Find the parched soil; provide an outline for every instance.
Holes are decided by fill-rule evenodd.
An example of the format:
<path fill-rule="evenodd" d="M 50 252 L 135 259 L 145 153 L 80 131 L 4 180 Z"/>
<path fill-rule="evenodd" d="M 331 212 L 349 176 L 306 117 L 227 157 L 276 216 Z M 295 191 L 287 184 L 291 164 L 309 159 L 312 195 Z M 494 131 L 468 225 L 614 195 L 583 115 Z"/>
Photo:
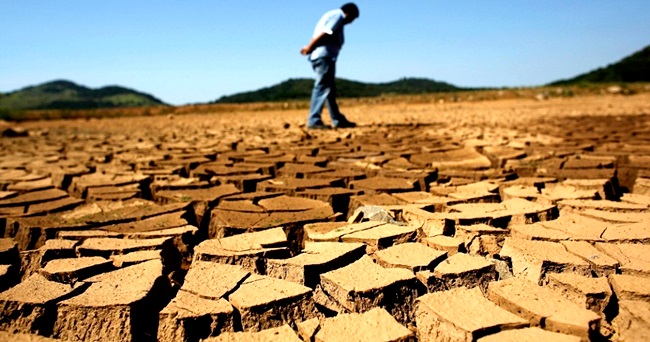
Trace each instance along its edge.
<path fill-rule="evenodd" d="M 305 130 L 306 110 L 238 110 L 163 116 L 0 123 L 0 130 L 25 132 L 0 138 L 0 335 L 2 340 L 141 341 L 464 341 L 577 340 L 650 341 L 650 92 L 633 95 L 605 94 L 562 98 L 448 102 L 394 98 L 391 102 L 357 101 L 343 107 L 348 118 L 360 124 L 354 129 Z"/>

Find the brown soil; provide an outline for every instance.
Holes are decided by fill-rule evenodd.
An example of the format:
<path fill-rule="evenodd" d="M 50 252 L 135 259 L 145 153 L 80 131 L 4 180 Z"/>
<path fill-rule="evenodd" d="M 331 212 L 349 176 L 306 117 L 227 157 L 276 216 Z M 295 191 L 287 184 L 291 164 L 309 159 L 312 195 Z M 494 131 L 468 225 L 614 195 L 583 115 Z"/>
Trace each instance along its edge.
<path fill-rule="evenodd" d="M 481 341 L 504 340 L 647 340 L 650 335 L 650 147 L 650 92 L 627 96 L 604 94 L 539 100 L 513 97 L 475 102 L 469 99 L 410 97 L 341 102 L 348 117 L 360 125 L 352 129 L 314 131 L 303 128 L 306 112 L 291 104 L 218 107 L 184 107 L 174 116 L 144 116 L 21 122 L 23 133 L 0 139 L 0 340 L 129 340 L 133 341 L 266 340 Z M 383 221 L 371 221 L 353 212 L 366 205 L 384 208 Z"/>

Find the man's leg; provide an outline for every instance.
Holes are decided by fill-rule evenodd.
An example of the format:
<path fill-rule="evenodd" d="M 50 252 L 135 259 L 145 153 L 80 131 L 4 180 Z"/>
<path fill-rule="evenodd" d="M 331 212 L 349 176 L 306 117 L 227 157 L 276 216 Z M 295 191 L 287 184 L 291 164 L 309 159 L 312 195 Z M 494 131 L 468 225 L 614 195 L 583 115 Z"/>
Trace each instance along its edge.
<path fill-rule="evenodd" d="M 322 109 L 330 94 L 332 86 L 330 68 L 333 63 L 331 60 L 324 58 L 320 58 L 312 61 L 312 66 L 316 76 L 311 99 L 310 113 L 307 122 L 308 128 L 317 125 L 323 125 L 321 117 Z"/>
<path fill-rule="evenodd" d="M 340 113 L 338 105 L 336 99 L 337 95 L 335 77 L 335 61 L 331 61 L 331 64 L 329 68 L 328 76 L 331 83 L 330 90 L 326 102 L 333 126 L 338 126 L 340 122 L 347 121 L 344 116 Z"/>
<path fill-rule="evenodd" d="M 331 74 L 331 86 L 329 94 L 326 103 L 328 107 L 333 126 L 340 128 L 349 128 L 356 127 L 356 123 L 350 122 L 340 111 L 336 100 L 337 94 L 335 78 L 335 62 L 333 60 L 330 68 Z"/>

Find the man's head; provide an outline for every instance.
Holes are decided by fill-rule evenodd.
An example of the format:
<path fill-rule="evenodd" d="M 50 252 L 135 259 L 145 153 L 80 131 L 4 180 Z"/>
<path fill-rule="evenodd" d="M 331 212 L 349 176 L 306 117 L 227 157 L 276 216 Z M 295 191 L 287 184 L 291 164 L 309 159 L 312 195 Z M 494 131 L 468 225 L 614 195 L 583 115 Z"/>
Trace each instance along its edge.
<path fill-rule="evenodd" d="M 341 9 L 345 14 L 345 21 L 346 23 L 350 23 L 359 17 L 359 10 L 356 4 L 352 3 L 345 3 L 341 8 Z"/>

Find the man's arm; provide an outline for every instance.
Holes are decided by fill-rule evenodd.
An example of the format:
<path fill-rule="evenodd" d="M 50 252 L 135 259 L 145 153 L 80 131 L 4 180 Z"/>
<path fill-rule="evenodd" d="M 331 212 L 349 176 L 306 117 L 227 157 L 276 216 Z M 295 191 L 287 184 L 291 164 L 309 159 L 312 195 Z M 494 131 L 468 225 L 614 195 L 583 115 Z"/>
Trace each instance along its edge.
<path fill-rule="evenodd" d="M 319 35 L 311 39 L 310 43 L 302 48 L 301 47 L 300 53 L 303 55 L 307 55 L 313 51 L 315 47 L 317 47 L 319 42 L 326 36 L 329 34 L 326 32 L 321 32 Z"/>

